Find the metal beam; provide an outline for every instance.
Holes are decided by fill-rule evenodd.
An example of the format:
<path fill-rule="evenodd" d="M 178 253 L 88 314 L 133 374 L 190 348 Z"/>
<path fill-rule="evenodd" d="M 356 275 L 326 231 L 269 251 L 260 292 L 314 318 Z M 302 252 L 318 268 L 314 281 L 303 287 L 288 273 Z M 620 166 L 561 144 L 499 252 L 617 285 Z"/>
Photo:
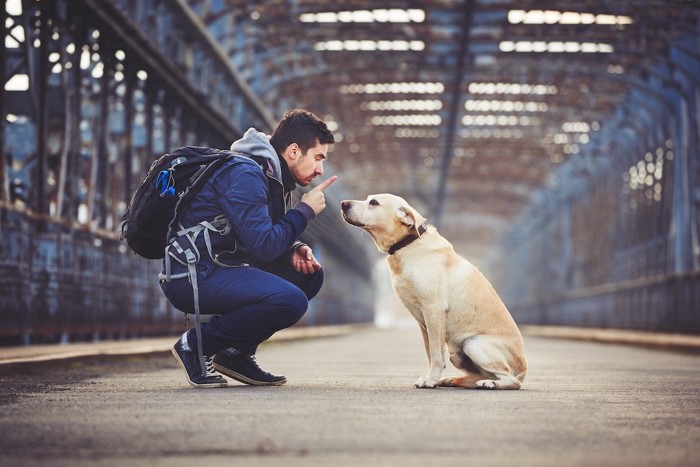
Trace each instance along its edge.
<path fill-rule="evenodd" d="M 7 55 L 7 50 L 3 43 L 3 47 L 0 50 L 0 77 L 2 77 L 2 86 L 0 89 L 0 184 L 0 201 L 4 201 L 9 202 L 9 178 L 7 174 L 7 161 L 5 153 L 5 124 L 6 120 L 5 101 L 6 66 Z M 5 1 L 2 1 L 2 8 L 0 8 L 0 26 L 2 33 L 3 42 L 7 33 L 6 22 L 7 14 L 5 5 Z"/>
<path fill-rule="evenodd" d="M 467 56 L 469 49 L 469 42 L 473 9 L 473 0 L 464 0 L 462 15 L 461 34 L 457 67 L 456 68 L 452 85 L 452 93 L 447 124 L 447 133 L 443 149 L 443 153 L 438 182 L 438 189 L 432 222 L 435 225 L 439 228 L 442 220 L 442 212 L 444 207 L 446 192 L 447 177 L 453 154 L 454 139 L 456 128 L 459 123 L 459 111 L 461 100 L 461 84 L 464 79 L 465 70 L 467 66 Z"/>
<path fill-rule="evenodd" d="M 37 170 L 35 174 L 35 187 L 33 205 L 38 213 L 44 215 L 48 214 L 48 204 L 46 198 L 47 149 L 48 131 L 48 107 L 47 102 L 49 66 L 49 50 L 50 27 L 48 22 L 49 12 L 54 6 L 54 2 L 44 2 L 40 4 L 41 18 L 39 34 L 40 40 L 36 70 L 38 75 L 37 79 L 38 87 L 38 104 L 36 110 L 37 134 Z"/>
<path fill-rule="evenodd" d="M 99 23 L 104 30 L 108 30 L 126 46 L 129 52 L 135 56 L 145 66 L 150 66 L 152 70 L 165 85 L 176 94 L 178 99 L 184 103 L 191 110 L 197 114 L 197 118 L 205 125 L 214 129 L 218 133 L 229 138 L 241 134 L 240 129 L 235 128 L 232 123 L 208 103 L 197 97 L 197 93 L 183 76 L 183 72 L 174 65 L 172 61 L 153 45 L 151 40 L 140 30 L 132 26 L 132 22 L 111 2 L 92 0 L 80 0 L 89 9 L 89 13 L 95 23 Z"/>

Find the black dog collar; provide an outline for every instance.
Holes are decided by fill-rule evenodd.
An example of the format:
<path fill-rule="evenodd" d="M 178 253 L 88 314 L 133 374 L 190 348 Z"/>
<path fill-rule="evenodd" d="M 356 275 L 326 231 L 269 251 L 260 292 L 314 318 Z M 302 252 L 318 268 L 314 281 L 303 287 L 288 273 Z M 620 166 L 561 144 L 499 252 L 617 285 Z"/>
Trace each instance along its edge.
<path fill-rule="evenodd" d="M 389 248 L 388 253 L 389 255 L 393 255 L 395 252 L 408 245 L 417 239 L 427 231 L 425 224 L 421 224 L 418 228 L 418 236 L 410 235 L 404 238 Z"/>

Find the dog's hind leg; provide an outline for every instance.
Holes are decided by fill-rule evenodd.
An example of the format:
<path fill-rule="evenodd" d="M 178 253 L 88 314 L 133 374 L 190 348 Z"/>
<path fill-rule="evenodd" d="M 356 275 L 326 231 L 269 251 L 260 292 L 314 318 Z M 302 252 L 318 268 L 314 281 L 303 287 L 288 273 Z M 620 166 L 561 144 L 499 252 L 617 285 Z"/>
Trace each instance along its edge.
<path fill-rule="evenodd" d="M 465 374 L 461 376 L 441 378 L 438 385 L 442 387 L 459 387 L 471 389 L 474 389 L 477 382 L 484 379 L 484 375 L 479 373 L 479 369 L 468 356 L 465 355 L 462 347 L 454 347 L 450 346 L 450 360 L 453 365 L 465 373 Z"/>
<path fill-rule="evenodd" d="M 496 373 L 494 375 L 496 379 L 483 379 L 475 383 L 475 388 L 480 389 L 512 389 L 510 390 L 520 389 L 521 385 L 521 381 L 514 376 L 508 373 Z"/>
<path fill-rule="evenodd" d="M 441 378 L 437 386 L 444 387 L 460 387 L 472 389 L 476 388 L 476 383 L 484 378 L 483 375 L 470 373 L 467 372 L 466 374 L 462 376 Z"/>
<path fill-rule="evenodd" d="M 475 336 L 466 339 L 463 345 L 464 353 L 476 368 L 480 374 L 489 377 L 478 380 L 474 383 L 474 387 L 478 389 L 520 389 L 521 385 L 521 380 L 515 376 L 513 370 L 510 366 L 504 354 L 497 344 L 480 336 Z"/>

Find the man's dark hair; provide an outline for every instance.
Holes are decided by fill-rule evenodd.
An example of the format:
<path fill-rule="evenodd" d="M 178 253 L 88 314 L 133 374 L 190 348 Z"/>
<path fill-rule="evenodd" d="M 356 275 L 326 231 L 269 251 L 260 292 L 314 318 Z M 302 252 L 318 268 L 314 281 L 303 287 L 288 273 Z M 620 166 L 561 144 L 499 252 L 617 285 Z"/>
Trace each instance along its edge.
<path fill-rule="evenodd" d="M 335 142 L 333 134 L 322 120 L 312 113 L 308 111 L 300 109 L 293 109 L 287 111 L 273 132 L 270 141 L 277 153 L 281 155 L 288 146 L 295 143 L 299 146 L 303 154 L 318 143 L 325 144 L 332 144 Z"/>

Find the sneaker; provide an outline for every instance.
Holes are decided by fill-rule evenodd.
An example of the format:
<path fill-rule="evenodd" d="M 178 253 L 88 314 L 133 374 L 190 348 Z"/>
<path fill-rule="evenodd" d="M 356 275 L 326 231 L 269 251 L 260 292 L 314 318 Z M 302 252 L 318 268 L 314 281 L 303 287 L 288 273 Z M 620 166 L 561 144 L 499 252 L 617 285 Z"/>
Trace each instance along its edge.
<path fill-rule="evenodd" d="M 232 352 L 227 349 L 216 353 L 213 359 L 213 368 L 217 371 L 238 381 L 249 385 L 272 386 L 281 385 L 287 382 L 286 377 L 272 374 L 260 368 L 254 356 L 247 356 L 243 354 Z"/>
<path fill-rule="evenodd" d="M 189 384 L 196 388 L 219 388 L 228 386 L 226 379 L 216 373 L 212 367 L 212 361 L 211 357 L 204 356 L 205 364 L 206 376 L 202 376 L 200 368 L 200 363 L 196 349 L 191 349 L 187 341 L 187 333 L 184 333 L 181 339 L 176 342 L 171 351 L 185 372 Z"/>

